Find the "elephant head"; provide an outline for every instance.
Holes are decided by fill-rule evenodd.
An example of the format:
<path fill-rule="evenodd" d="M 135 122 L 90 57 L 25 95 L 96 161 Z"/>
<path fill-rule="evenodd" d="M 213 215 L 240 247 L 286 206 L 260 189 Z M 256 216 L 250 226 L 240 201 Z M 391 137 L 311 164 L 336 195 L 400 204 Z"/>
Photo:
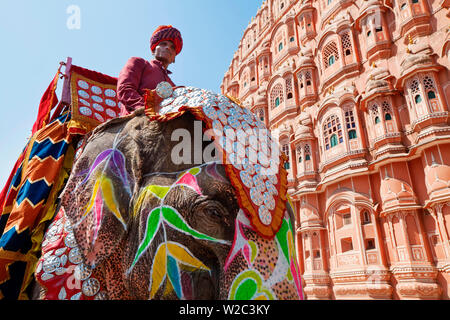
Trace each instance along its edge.
<path fill-rule="evenodd" d="M 287 204 L 281 226 L 274 238 L 262 237 L 253 226 L 237 201 L 236 192 L 227 175 L 224 166 L 216 161 L 176 165 L 171 157 L 177 142 L 170 139 L 177 128 L 183 128 L 194 135 L 194 117 L 189 113 L 164 123 L 149 120 L 141 110 L 129 116 L 112 120 L 96 129 L 89 138 L 81 155 L 77 157 L 71 174 L 61 197 L 61 208 L 57 218 L 47 232 L 43 247 L 43 254 L 36 271 L 38 282 L 46 291 L 45 298 L 162 299 L 302 299 L 302 292 L 293 239 L 293 208 Z M 193 147 L 190 151 L 193 160 L 196 152 Z M 203 143 L 202 150 L 207 148 L 208 143 Z"/>

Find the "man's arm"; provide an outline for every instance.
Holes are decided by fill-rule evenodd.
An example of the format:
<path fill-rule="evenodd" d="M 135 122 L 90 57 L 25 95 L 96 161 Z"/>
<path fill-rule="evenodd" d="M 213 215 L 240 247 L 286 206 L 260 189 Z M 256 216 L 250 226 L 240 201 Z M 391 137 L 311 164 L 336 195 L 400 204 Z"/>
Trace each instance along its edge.
<path fill-rule="evenodd" d="M 129 114 L 138 108 L 145 106 L 145 102 L 144 97 L 140 95 L 138 91 L 141 79 L 142 74 L 145 67 L 145 60 L 137 57 L 133 57 L 128 60 L 126 64 L 121 71 L 118 78 L 117 90 L 118 99 L 125 107 Z"/>

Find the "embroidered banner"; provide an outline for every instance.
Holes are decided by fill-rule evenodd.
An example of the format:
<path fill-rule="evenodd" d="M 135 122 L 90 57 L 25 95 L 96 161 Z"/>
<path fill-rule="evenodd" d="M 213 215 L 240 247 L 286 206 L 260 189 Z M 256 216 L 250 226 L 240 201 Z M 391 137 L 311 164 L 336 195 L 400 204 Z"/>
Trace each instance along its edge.
<path fill-rule="evenodd" d="M 116 117 L 120 115 L 120 110 L 116 92 L 117 78 L 112 77 L 93 71 L 72 65 L 71 70 L 71 105 L 72 119 L 69 124 L 69 133 L 85 134 L 91 131 L 98 125 Z"/>

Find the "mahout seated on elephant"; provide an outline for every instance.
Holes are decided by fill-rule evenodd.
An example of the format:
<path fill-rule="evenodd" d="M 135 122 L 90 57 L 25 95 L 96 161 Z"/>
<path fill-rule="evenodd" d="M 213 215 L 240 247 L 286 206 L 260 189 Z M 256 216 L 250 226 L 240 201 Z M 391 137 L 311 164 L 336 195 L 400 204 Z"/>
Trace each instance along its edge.
<path fill-rule="evenodd" d="M 72 172 L 62 193 L 58 214 L 47 230 L 42 247 L 42 256 L 38 263 L 36 271 L 40 299 L 302 299 L 301 282 L 295 252 L 293 226 L 294 213 L 288 202 L 279 232 L 272 238 L 263 237 L 256 231 L 237 201 L 235 189 L 227 176 L 224 165 L 217 161 L 194 163 L 178 163 L 173 161 L 173 149 L 180 143 L 171 139 L 175 129 L 184 128 L 194 137 L 196 118 L 189 112 L 167 122 L 150 121 L 142 108 L 130 115 L 112 120 L 96 128 L 89 137 L 82 153 L 76 157 Z M 210 141 L 202 141 L 202 152 L 210 145 Z M 190 148 L 191 159 L 195 159 L 195 148 Z"/>

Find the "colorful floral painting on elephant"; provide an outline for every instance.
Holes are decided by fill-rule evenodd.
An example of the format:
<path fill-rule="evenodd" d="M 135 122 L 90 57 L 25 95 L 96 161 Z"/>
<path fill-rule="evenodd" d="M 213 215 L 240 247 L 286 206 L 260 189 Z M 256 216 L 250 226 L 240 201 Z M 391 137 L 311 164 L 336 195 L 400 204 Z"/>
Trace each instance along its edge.
<path fill-rule="evenodd" d="M 151 121 L 139 110 L 132 115 L 112 120 L 96 129 L 89 138 L 82 153 L 76 158 L 72 173 L 62 194 L 60 211 L 45 235 L 41 259 L 37 266 L 36 277 L 41 288 L 40 299 L 303 299 L 303 294 L 294 241 L 293 219 L 295 213 L 287 200 L 279 229 L 273 237 L 262 236 L 242 207 L 225 165 L 215 161 L 197 164 L 176 164 L 171 161 L 171 152 L 178 142 L 170 138 L 176 128 L 183 128 L 194 134 L 195 117 L 189 112 L 165 122 Z M 209 141 L 203 141 L 202 151 L 208 146 Z"/>

